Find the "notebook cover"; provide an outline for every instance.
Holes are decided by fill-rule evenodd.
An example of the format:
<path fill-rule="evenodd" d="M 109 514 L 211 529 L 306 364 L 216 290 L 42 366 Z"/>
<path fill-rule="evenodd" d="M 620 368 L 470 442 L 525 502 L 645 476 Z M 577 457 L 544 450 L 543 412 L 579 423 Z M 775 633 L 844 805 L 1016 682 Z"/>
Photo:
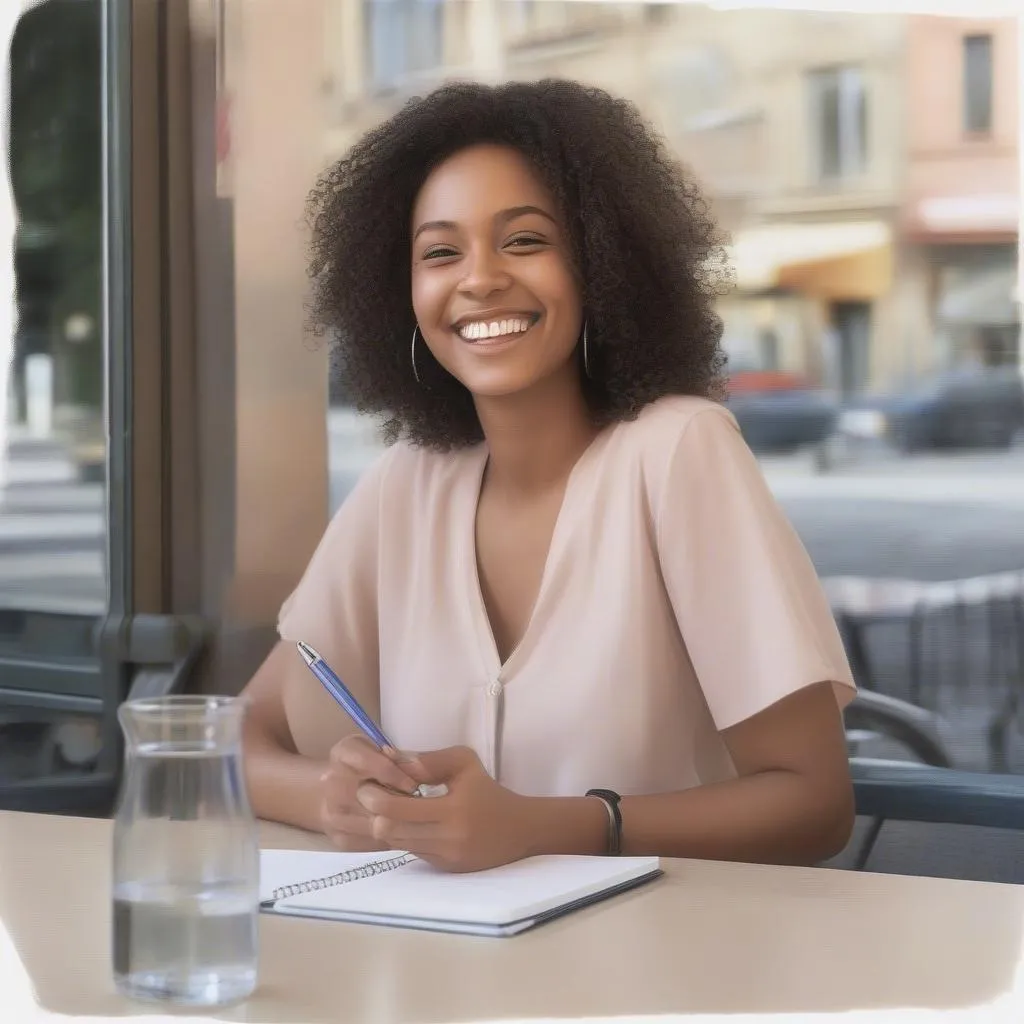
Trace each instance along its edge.
<path fill-rule="evenodd" d="M 440 921 L 424 918 L 341 911 L 329 909 L 320 910 L 309 906 L 266 904 L 261 907 L 261 912 L 285 916 L 353 923 L 453 934 L 487 937 L 509 937 L 523 933 L 544 924 L 647 884 L 661 877 L 664 873 L 660 866 L 644 874 L 560 905 L 538 914 L 500 925 L 482 924 L 469 921 Z"/>

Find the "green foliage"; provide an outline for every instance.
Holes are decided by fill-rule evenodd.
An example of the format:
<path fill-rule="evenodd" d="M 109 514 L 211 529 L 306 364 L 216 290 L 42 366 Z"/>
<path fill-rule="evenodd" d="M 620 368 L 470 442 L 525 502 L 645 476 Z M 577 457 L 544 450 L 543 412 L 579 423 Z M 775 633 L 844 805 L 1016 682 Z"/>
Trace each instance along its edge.
<path fill-rule="evenodd" d="M 98 408 L 102 405 L 103 383 L 101 315 L 102 253 L 102 135 L 101 0 L 46 0 L 22 16 L 11 43 L 10 159 L 13 190 L 20 223 L 18 245 L 21 264 L 49 264 L 47 274 L 18 273 L 19 311 L 35 320 L 34 326 L 50 339 L 49 348 L 68 370 L 66 401 Z M 63 337 L 63 324 L 73 314 L 85 314 L 95 326 L 88 340 L 72 344 Z"/>

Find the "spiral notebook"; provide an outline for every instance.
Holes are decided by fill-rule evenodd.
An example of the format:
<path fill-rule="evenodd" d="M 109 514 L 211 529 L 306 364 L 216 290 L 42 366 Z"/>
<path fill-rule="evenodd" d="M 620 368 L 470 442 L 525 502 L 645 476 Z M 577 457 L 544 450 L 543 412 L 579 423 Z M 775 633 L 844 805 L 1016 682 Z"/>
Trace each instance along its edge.
<path fill-rule="evenodd" d="M 563 856 L 534 857 L 493 869 L 470 873 L 445 873 L 410 854 L 392 851 L 376 854 L 266 850 L 261 853 L 261 910 L 266 913 L 484 936 L 510 936 L 649 882 L 662 874 L 658 858 Z"/>

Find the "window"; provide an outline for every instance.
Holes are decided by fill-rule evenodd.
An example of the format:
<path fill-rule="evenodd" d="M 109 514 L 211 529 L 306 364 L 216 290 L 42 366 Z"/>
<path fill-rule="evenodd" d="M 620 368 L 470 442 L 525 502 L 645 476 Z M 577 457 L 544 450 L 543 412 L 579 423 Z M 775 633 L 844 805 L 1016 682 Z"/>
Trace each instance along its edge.
<path fill-rule="evenodd" d="M 811 118 L 811 141 L 816 177 L 824 181 L 847 179 L 864 172 L 867 161 L 867 96 L 862 72 L 859 67 L 846 66 L 812 71 L 809 75 Z"/>
<path fill-rule="evenodd" d="M 966 36 L 963 41 L 963 122 L 965 134 L 986 134 L 991 131 L 993 99 L 993 39 L 990 34 Z"/>
<path fill-rule="evenodd" d="M 95 643 L 97 628 L 108 611 L 108 579 L 104 402 L 104 324 L 103 265 L 104 204 L 102 115 L 106 89 L 101 67 L 102 3 L 51 0 L 1 19 L 5 45 L 9 45 L 10 118 L 3 140 L 6 182 L 0 215 L 8 243 L 1 263 L 13 304 L 4 301 L 4 322 L 0 334 L 0 800 L 32 783 L 81 781 L 94 769 L 102 744 L 101 714 L 104 677 Z"/>
<path fill-rule="evenodd" d="M 389 91 L 398 88 L 406 78 L 436 69 L 441 63 L 443 54 L 443 22 L 444 6 L 441 0 L 367 0 L 366 7 L 371 84 L 374 91 Z"/>
<path fill-rule="evenodd" d="M 509 35 L 510 39 L 517 39 L 528 34 L 533 25 L 535 16 L 535 0 L 508 0 L 500 7 L 505 20 L 504 26 Z"/>

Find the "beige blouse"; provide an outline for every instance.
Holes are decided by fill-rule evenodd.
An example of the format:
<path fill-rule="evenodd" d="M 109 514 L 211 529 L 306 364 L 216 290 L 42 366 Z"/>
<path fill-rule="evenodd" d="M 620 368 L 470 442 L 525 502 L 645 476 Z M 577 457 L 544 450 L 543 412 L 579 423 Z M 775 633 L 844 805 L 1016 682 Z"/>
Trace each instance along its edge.
<path fill-rule="evenodd" d="M 842 644 L 812 564 L 769 489 L 731 414 L 721 406 L 696 398 L 670 397 L 646 407 L 637 420 L 608 427 L 589 447 L 571 472 L 530 624 L 505 664 L 500 662 L 482 599 L 475 560 L 475 513 L 487 453 L 484 445 L 447 455 L 396 444 L 364 475 L 331 522 L 299 585 L 281 609 L 280 637 L 312 644 L 373 713 L 396 745 L 410 751 L 468 744 L 501 783 L 522 794 L 565 796 L 604 786 L 626 795 L 674 791 L 736 775 L 719 733 L 805 686 L 831 680 L 839 708 L 855 695 Z"/>

